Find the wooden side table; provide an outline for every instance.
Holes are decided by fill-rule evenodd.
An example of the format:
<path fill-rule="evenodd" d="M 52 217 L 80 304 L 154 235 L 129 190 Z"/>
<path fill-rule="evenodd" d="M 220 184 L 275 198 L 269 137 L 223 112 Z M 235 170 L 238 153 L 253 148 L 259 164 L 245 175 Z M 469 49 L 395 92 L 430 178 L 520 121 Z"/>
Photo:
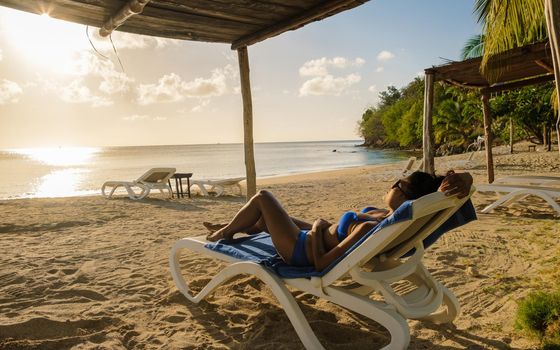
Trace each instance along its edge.
<path fill-rule="evenodd" d="M 176 173 L 170 178 L 175 179 L 175 191 L 177 198 L 184 198 L 183 184 L 182 180 L 186 178 L 187 180 L 187 188 L 188 198 L 191 198 L 190 185 L 190 178 L 194 174 L 190 173 Z M 169 179 L 168 181 L 169 185 L 172 189 L 171 185 L 171 181 Z M 173 190 L 171 194 L 171 195 L 173 199 Z"/>

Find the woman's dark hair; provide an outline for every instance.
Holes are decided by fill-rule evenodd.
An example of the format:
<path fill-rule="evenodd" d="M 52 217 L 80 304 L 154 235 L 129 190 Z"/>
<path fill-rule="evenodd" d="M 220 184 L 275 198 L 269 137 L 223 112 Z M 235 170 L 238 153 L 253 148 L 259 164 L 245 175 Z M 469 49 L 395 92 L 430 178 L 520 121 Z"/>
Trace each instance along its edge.
<path fill-rule="evenodd" d="M 443 176 L 437 176 L 427 173 L 419 171 L 415 171 L 405 179 L 407 179 L 406 189 L 408 199 L 416 199 L 428 194 L 432 193 L 437 191 L 442 182 L 445 177 Z"/>

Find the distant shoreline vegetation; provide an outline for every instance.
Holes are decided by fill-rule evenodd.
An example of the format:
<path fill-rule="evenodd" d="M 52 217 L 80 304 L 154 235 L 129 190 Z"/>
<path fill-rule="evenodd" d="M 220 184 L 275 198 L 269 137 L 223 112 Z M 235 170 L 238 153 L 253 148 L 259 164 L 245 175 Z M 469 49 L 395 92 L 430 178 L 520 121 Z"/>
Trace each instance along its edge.
<path fill-rule="evenodd" d="M 421 149 L 422 143 L 424 88 L 424 78 L 418 77 L 401 89 L 391 86 L 379 94 L 378 105 L 367 108 L 358 124 L 358 132 L 364 140 L 363 146 L 376 149 L 391 149 L 408 150 Z M 509 142 L 510 118 L 514 129 L 514 141 L 527 139 L 538 144 L 546 143 L 551 144 L 554 123 L 556 119 L 551 101 L 551 95 L 554 87 L 553 83 L 549 82 L 491 96 L 490 104 L 493 121 L 492 128 L 497 145 Z M 480 93 L 476 91 L 436 84 L 434 94 L 433 130 L 437 155 L 451 154 L 464 152 L 477 137 L 484 134 L 482 108 L 480 100 Z"/>

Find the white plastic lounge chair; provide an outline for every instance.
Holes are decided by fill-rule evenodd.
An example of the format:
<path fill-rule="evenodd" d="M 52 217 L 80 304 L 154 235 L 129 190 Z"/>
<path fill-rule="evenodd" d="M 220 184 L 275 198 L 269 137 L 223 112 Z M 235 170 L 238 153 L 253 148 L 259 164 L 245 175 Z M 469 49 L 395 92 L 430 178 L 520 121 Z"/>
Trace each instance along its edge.
<path fill-rule="evenodd" d="M 477 184 L 477 191 L 482 192 L 494 192 L 500 196 L 496 201 L 484 208 L 481 212 L 486 213 L 501 205 L 507 206 L 526 197 L 531 195 L 539 197 L 543 199 L 560 215 L 560 205 L 554 201 L 560 198 L 560 188 L 533 186 L 510 184 Z"/>
<path fill-rule="evenodd" d="M 470 154 L 467 159 L 452 160 L 445 162 L 444 167 L 445 165 L 445 170 L 458 169 L 471 169 L 481 165 L 481 158 L 483 157 L 479 157 L 475 158 L 475 155 L 480 152 L 478 151 L 474 151 L 470 153 Z"/>
<path fill-rule="evenodd" d="M 502 178 L 496 179 L 493 184 L 516 184 L 525 185 L 548 186 L 560 186 L 560 177 L 552 176 L 544 176 L 522 175 L 517 175 L 513 176 L 509 176 Z"/>
<path fill-rule="evenodd" d="M 240 274 L 250 274 L 265 282 L 278 299 L 306 349 L 324 349 L 315 335 L 286 285 L 325 299 L 369 318 L 380 324 L 390 332 L 391 341 L 384 349 L 406 349 L 409 343 L 410 335 L 406 318 L 427 320 L 437 323 L 452 322 L 459 312 L 458 302 L 453 294 L 445 287 L 435 280 L 421 262 L 424 250 L 422 241 L 439 227 L 466 202 L 467 198 L 448 197 L 437 191 L 412 202 L 412 218 L 389 225 L 370 235 L 360 244 L 320 277 L 302 278 L 282 278 L 271 270 L 254 262 L 240 259 L 206 248 L 205 236 L 179 239 L 173 246 L 169 257 L 171 273 L 176 285 L 182 294 L 191 301 L 197 303 L 201 301 L 223 283 Z M 192 294 L 180 271 L 180 258 L 183 249 L 204 254 L 231 263 L 221 271 L 196 295 Z M 413 290 L 405 293 L 397 293 L 390 284 L 401 280 L 410 281 Z M 348 274 L 357 285 L 342 286 L 334 284 Z M 375 301 L 368 297 L 373 292 L 378 292 L 384 297 L 384 301 Z M 413 248 L 417 250 L 406 259 L 400 258 Z"/>
<path fill-rule="evenodd" d="M 390 181 L 400 179 L 405 177 L 411 174 L 411 173 L 420 169 L 422 165 L 422 161 L 420 161 L 418 165 L 413 170 L 413 166 L 416 160 L 416 157 L 410 157 L 406 162 L 402 170 L 397 170 L 387 171 L 374 175 L 375 180 L 380 181 Z"/>
<path fill-rule="evenodd" d="M 191 180 L 191 189 L 193 186 L 197 187 L 201 194 L 205 196 L 209 196 L 209 192 L 215 192 L 217 196 L 221 196 L 224 192 L 226 187 L 235 187 L 239 190 L 239 194 L 242 195 L 243 193 L 241 181 L 245 180 L 245 177 L 237 177 L 239 178 L 234 178 L 218 180 Z"/>
<path fill-rule="evenodd" d="M 107 198 L 112 198 L 114 193 L 117 188 L 122 187 L 126 190 L 130 199 L 137 200 L 142 199 L 148 196 L 151 190 L 157 189 L 163 194 L 166 189 L 168 192 L 169 196 L 171 196 L 172 191 L 168 183 L 169 178 L 175 173 L 176 169 L 174 168 L 152 168 L 145 173 L 136 180 L 132 181 L 108 181 L 103 184 L 101 190 L 103 195 Z M 110 192 L 107 194 L 105 190 L 110 187 Z M 134 188 L 138 188 L 141 192 L 135 192 Z"/>

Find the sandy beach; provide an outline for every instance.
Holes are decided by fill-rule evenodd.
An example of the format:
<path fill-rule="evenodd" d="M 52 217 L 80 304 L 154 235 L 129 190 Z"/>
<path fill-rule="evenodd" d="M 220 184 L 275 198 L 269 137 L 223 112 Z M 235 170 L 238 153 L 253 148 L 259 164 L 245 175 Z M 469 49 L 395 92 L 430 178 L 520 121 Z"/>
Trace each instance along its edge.
<path fill-rule="evenodd" d="M 100 196 L 0 201 L 0 349 L 299 349 L 303 347 L 287 317 L 269 290 L 259 281 L 250 277 L 235 278 L 200 304 L 190 303 L 179 293 L 172 280 L 168 266 L 169 249 L 177 239 L 206 233 L 201 221 L 226 222 L 243 204 L 245 199 L 234 195 L 215 198 L 170 199 L 155 195 L 141 201 L 132 201 L 126 198 L 108 200 Z M 549 282 L 560 277 L 557 266 L 560 255 L 560 220 L 544 201 L 530 197 L 509 208 L 501 208 L 489 214 L 479 214 L 479 220 L 448 233 L 426 252 L 424 263 L 435 277 L 455 293 L 463 310 L 453 325 L 436 325 L 426 322 L 408 321 L 411 331 L 410 349 L 532 349 L 539 344 L 513 329 L 517 301 L 536 289 L 555 287 Z M 259 180 L 258 187 L 273 192 L 292 215 L 310 221 L 320 217 L 335 222 L 343 210 L 359 209 L 367 205 L 383 206 L 382 197 L 392 182 L 379 180 L 375 175 L 398 166 L 372 166 Z M 326 349 L 376 349 L 387 343 L 389 334 L 377 324 L 361 316 L 307 294 L 293 292 L 303 311 Z M 527 148 L 519 146 L 518 153 L 510 155 L 502 148 L 496 148 L 496 177 L 512 174 L 560 175 L 558 152 L 521 152 Z M 199 291 L 221 267 L 216 261 L 193 255 L 184 257 L 182 263 L 192 289 Z M 489 204 L 495 197 L 476 193 L 472 200 L 478 211 Z M 476 183 L 485 183 L 486 177 L 484 166 L 471 170 Z M 459 159 L 466 155 L 449 157 Z"/>

